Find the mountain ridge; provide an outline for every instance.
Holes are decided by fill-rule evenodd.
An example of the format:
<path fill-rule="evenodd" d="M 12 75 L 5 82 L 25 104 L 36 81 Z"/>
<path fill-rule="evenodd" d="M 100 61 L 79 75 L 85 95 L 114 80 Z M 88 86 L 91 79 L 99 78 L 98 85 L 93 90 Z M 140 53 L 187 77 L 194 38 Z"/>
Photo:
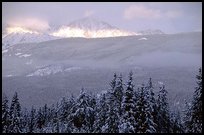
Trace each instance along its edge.
<path fill-rule="evenodd" d="M 47 33 L 40 33 L 33 31 L 28 30 L 23 28 L 17 27 L 19 29 L 13 28 L 19 31 L 13 31 L 13 32 L 6 35 L 6 36 L 2 37 L 2 43 L 4 47 L 2 48 L 6 48 L 15 44 L 22 43 L 27 43 L 40 42 L 52 40 L 62 38 L 74 37 L 91 38 L 102 38 L 113 37 L 128 36 L 143 35 L 164 34 L 161 30 L 155 29 L 157 30 L 153 30 L 147 29 L 146 31 L 134 32 L 125 30 L 118 28 L 98 19 L 94 18 L 87 17 L 85 18 L 79 19 L 71 22 L 67 25 L 64 25 L 56 27 L 50 28 Z"/>

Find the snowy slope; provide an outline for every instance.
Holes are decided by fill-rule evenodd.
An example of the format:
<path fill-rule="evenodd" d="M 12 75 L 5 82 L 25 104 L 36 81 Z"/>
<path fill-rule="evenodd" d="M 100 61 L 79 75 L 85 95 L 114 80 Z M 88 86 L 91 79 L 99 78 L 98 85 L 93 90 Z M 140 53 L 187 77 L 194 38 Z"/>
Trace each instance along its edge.
<path fill-rule="evenodd" d="M 12 47 L 2 51 L 3 61 L 3 75 L 9 75 L 7 74 L 18 73 L 15 75 L 26 75 L 34 72 L 39 69 L 35 67 L 41 67 L 58 63 L 65 65 L 72 66 L 95 68 L 114 68 L 130 66 L 135 67 L 192 67 L 199 66 L 201 62 L 201 48 L 202 46 L 201 33 L 185 33 L 187 34 L 159 35 L 147 35 L 144 37 L 143 35 L 137 36 L 106 38 L 97 38 L 93 39 L 79 38 L 71 38 L 54 40 L 40 43 L 24 44 L 18 44 Z M 29 62 L 32 58 L 33 60 L 32 64 L 24 64 Z M 6 69 L 9 67 L 12 71 L 12 73 Z M 28 65 L 29 67 L 29 71 L 25 70 Z"/>
<path fill-rule="evenodd" d="M 202 32 L 193 32 L 191 33 L 143 35 L 120 37 L 98 38 L 66 38 L 54 40 L 50 40 L 45 42 L 17 44 L 2 51 L 2 90 L 12 98 L 14 91 L 19 92 L 21 103 L 26 106 L 36 105 L 37 106 L 47 103 L 51 104 L 56 102 L 60 97 L 68 96 L 72 93 L 77 95 L 83 86 L 88 91 L 96 93 L 109 88 L 109 83 L 113 76 L 114 72 L 121 73 L 126 81 L 127 79 L 128 72 L 132 70 L 134 74 L 134 84 L 137 85 L 145 83 L 151 76 L 155 84 L 164 83 L 169 93 L 170 106 L 184 105 L 184 99 L 191 96 L 194 90 L 196 82 L 195 81 L 195 76 L 199 67 L 202 65 Z"/>
<path fill-rule="evenodd" d="M 2 39 L 2 44 L 3 42 L 4 46 L 3 48 L 8 48 L 6 47 L 11 46 L 15 44 L 24 43 L 30 43 L 41 42 L 51 40 L 57 39 L 58 38 L 47 34 L 46 34 L 30 33 L 11 33 L 9 34 Z"/>

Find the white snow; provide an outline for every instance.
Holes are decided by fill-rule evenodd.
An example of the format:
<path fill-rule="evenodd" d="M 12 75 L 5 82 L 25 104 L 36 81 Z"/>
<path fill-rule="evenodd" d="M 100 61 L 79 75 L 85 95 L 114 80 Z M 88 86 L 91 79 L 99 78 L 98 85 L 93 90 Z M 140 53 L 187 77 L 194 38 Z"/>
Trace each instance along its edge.
<path fill-rule="evenodd" d="M 61 66 L 55 65 L 49 65 L 51 66 L 44 67 L 40 69 L 39 69 L 33 73 L 27 75 L 28 77 L 31 76 L 45 76 L 58 73 L 58 72 L 62 72 L 63 70 Z"/>
<path fill-rule="evenodd" d="M 69 67 L 71 68 L 67 68 L 63 71 L 70 71 L 82 69 L 79 67 Z"/>
<path fill-rule="evenodd" d="M 86 18 L 85 18 L 77 20 L 72 22 L 68 25 L 66 26 L 62 26 L 57 30 L 52 33 L 51 34 L 51 35 L 59 37 L 76 37 L 93 38 L 110 37 L 124 36 L 137 35 L 137 33 L 124 30 L 119 29 L 110 25 L 107 23 L 94 18 L 88 18 L 90 17 Z"/>
<path fill-rule="evenodd" d="M 23 54 L 21 53 L 16 53 L 15 55 L 17 56 Z"/>
<path fill-rule="evenodd" d="M 158 81 L 159 86 L 160 85 L 163 85 L 164 83 L 160 81 Z"/>
<path fill-rule="evenodd" d="M 8 52 L 8 49 L 4 50 L 1 52 L 4 53 Z"/>
<path fill-rule="evenodd" d="M 19 56 L 20 58 L 23 57 L 28 57 L 32 55 L 30 54 L 24 54 Z"/>
<path fill-rule="evenodd" d="M 43 34 L 27 33 L 11 33 L 9 34 L 5 37 L 2 39 L 2 43 L 3 43 L 5 47 L 4 48 L 10 47 L 11 46 L 15 44 L 22 43 L 35 43 L 33 42 L 37 43 L 40 42 L 47 41 L 55 39 L 58 39 L 58 37 L 50 36 L 52 35 Z"/>
<path fill-rule="evenodd" d="M 6 75 L 6 77 L 12 77 L 14 75 L 8 74 L 10 75 Z"/>
<path fill-rule="evenodd" d="M 144 38 L 140 38 L 137 40 L 147 40 L 147 38 L 143 37 Z"/>

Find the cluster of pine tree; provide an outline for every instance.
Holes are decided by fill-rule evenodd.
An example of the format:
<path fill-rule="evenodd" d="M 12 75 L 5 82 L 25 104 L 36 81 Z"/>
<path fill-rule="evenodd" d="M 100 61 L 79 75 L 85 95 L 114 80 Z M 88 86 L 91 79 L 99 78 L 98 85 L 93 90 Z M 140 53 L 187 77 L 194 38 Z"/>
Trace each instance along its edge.
<path fill-rule="evenodd" d="M 155 96 L 155 89 L 150 78 L 147 84 L 142 84 L 137 90 L 133 84 L 133 74 L 130 72 L 127 84 L 123 84 L 122 75 L 117 76 L 115 73 L 110 85 L 110 89 L 106 92 L 99 95 L 88 94 L 82 89 L 79 96 L 76 98 L 72 96 L 68 98 L 63 98 L 55 105 L 49 107 L 45 104 L 44 106 L 37 109 L 33 108 L 29 111 L 26 109 L 22 111 L 19 101 L 17 92 L 15 93 L 9 109 L 7 96 L 3 96 L 2 107 L 2 129 L 3 133 L 180 133 L 189 132 L 202 133 L 202 79 L 201 68 L 197 77 L 198 81 L 193 101 L 186 114 L 186 120 L 184 124 L 181 124 L 180 116 L 173 113 L 170 113 L 167 96 L 167 92 L 164 85 L 160 86 L 159 93 Z"/>

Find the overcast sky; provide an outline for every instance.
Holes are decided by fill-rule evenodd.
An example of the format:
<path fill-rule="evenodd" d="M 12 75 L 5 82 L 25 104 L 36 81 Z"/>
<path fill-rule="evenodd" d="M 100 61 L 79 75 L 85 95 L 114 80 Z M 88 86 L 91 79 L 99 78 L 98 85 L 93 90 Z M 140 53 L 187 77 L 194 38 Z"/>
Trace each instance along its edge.
<path fill-rule="evenodd" d="M 30 29 L 34 29 L 40 31 L 46 31 L 49 27 L 57 25 L 64 25 L 68 24 L 73 21 L 85 17 L 94 17 L 99 19 L 119 28 L 120 28 L 136 32 L 141 30 L 150 29 L 159 29 L 166 33 L 190 32 L 191 31 L 202 31 L 202 2 L 185 2 L 169 3 L 148 2 L 140 3 L 136 2 L 120 3 L 111 2 L 111 3 L 100 2 L 94 3 L 84 2 L 70 2 L 66 3 L 62 2 L 57 3 L 53 2 L 47 3 L 37 3 L 28 2 L 30 3 L 20 2 L 17 3 L 13 2 L 3 2 L 2 7 L 2 15 L 3 30 L 6 25 L 12 26 L 16 26 L 25 27 Z"/>

